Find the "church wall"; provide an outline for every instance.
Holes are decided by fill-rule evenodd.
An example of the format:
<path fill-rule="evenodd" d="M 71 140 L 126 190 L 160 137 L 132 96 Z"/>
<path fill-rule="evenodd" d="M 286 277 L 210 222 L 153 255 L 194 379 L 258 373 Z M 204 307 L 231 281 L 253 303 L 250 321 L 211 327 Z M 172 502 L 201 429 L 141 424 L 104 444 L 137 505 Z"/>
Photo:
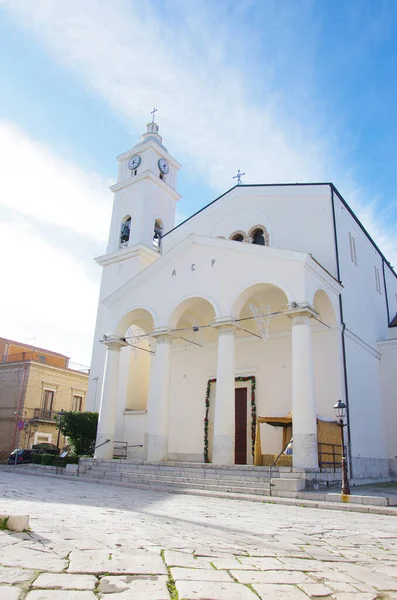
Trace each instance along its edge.
<path fill-rule="evenodd" d="M 379 348 L 381 353 L 381 382 L 382 402 L 386 434 L 387 452 L 389 459 L 391 474 L 397 477 L 397 387 L 395 383 L 395 377 L 397 361 L 397 341 L 387 341 L 379 344 Z"/>
<path fill-rule="evenodd" d="M 246 234 L 254 225 L 264 225 L 268 229 L 271 247 L 311 253 L 331 274 L 336 275 L 336 265 L 330 187 L 325 186 L 257 187 L 241 187 L 235 189 L 175 230 L 164 238 L 164 248 L 168 250 L 191 233 L 212 237 L 224 236 L 227 240 L 234 231 L 243 230 Z"/>
<path fill-rule="evenodd" d="M 386 444 L 386 434 L 383 416 L 380 388 L 381 384 L 380 355 L 372 352 L 362 344 L 352 337 L 346 336 L 346 350 L 349 393 L 349 402 L 351 433 L 351 441 L 353 465 L 353 474 L 355 478 L 380 476 L 387 477 L 389 473 Z"/>
<path fill-rule="evenodd" d="M 177 460 L 203 461 L 205 402 L 206 387 L 208 380 L 216 377 L 217 353 L 217 342 L 201 348 L 188 346 L 186 352 L 183 347 L 173 350 L 171 371 L 169 439 L 169 458 Z M 256 375 L 256 407 L 258 416 L 286 416 L 292 408 L 292 389 L 291 336 L 289 331 L 269 338 L 267 342 L 253 337 L 236 339 L 235 352 L 236 359 L 235 376 Z M 339 330 L 329 332 L 315 331 L 313 335 L 313 346 L 317 411 L 321 416 L 334 418 L 333 407 L 340 395 L 341 385 L 338 359 Z M 262 453 L 278 453 L 282 448 L 282 429 L 262 424 L 261 431 Z M 210 397 L 209 450 L 211 456 L 211 439 L 213 427 L 213 413 L 216 385 L 212 384 Z M 250 405 L 250 383 L 236 382 L 236 387 L 246 386 L 248 390 L 248 404 Z M 249 455 L 251 450 L 251 440 L 247 445 Z M 250 422 L 248 428 L 250 434 Z"/>

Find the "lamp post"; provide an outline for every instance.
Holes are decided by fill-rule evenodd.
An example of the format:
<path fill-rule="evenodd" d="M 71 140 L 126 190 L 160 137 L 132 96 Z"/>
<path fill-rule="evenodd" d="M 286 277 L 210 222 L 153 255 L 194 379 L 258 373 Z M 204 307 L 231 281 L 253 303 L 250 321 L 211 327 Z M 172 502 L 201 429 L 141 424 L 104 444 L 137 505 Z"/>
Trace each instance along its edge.
<path fill-rule="evenodd" d="M 57 442 L 57 446 L 59 449 L 60 436 L 61 432 L 60 425 L 62 416 L 64 412 L 62 408 L 61 411 L 57 414 L 59 415 L 58 426 L 58 433 Z"/>
<path fill-rule="evenodd" d="M 341 465 L 342 471 L 342 494 L 350 495 L 350 489 L 347 471 L 347 467 L 345 453 L 344 437 L 344 433 L 343 429 L 345 425 L 344 422 L 344 418 L 346 414 L 346 405 L 340 400 L 334 405 L 334 409 L 337 420 L 341 430 L 342 457 Z"/>

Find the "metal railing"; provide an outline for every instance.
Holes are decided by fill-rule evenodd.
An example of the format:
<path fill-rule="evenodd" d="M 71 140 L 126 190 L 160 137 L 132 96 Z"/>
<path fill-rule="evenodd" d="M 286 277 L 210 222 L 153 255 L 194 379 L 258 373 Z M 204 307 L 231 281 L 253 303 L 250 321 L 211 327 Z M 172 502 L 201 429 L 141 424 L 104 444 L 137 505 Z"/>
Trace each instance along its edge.
<path fill-rule="evenodd" d="M 34 408 L 33 415 L 33 419 L 40 420 L 46 420 L 55 421 L 55 415 L 59 414 L 59 412 L 58 411 L 54 411 L 42 408 Z"/>
<path fill-rule="evenodd" d="M 285 452 L 287 448 L 290 444 L 292 440 L 292 437 L 286 444 L 274 460 L 272 464 L 270 465 L 269 470 L 269 493 L 270 497 L 272 495 L 272 491 L 271 474 L 273 468 L 276 464 L 279 459 Z"/>
<path fill-rule="evenodd" d="M 322 443 L 318 443 L 318 456 L 320 472 L 324 469 L 333 469 L 334 474 L 337 468 L 339 469 L 341 468 L 342 454 L 342 449 L 340 444 Z"/>

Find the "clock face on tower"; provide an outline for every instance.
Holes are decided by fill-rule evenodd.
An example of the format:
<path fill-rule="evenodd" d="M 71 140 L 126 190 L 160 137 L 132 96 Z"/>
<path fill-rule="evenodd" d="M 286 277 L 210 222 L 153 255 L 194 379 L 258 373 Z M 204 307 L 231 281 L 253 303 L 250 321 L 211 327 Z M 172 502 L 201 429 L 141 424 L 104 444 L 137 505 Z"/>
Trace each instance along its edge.
<path fill-rule="evenodd" d="M 139 165 L 141 161 L 141 157 L 138 155 L 133 155 L 128 162 L 128 168 L 131 170 L 136 170 Z"/>
<path fill-rule="evenodd" d="M 162 158 L 158 161 L 159 170 L 160 168 L 161 173 L 166 174 L 170 173 L 169 172 L 169 166 L 166 160 Z"/>

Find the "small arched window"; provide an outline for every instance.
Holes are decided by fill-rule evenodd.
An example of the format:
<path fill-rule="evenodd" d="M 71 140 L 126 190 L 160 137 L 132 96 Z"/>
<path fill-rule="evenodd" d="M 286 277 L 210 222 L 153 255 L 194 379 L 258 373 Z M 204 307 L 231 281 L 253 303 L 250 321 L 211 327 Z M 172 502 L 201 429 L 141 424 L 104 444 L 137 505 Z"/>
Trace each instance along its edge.
<path fill-rule="evenodd" d="M 231 235 L 229 239 L 233 241 L 244 242 L 245 240 L 245 233 L 242 231 L 236 231 Z"/>
<path fill-rule="evenodd" d="M 126 247 L 128 246 L 129 238 L 130 238 L 131 222 L 131 218 L 128 214 L 123 220 L 121 225 L 120 234 L 119 244 L 119 248 Z"/>
<path fill-rule="evenodd" d="M 262 225 L 258 224 L 251 228 L 248 234 L 250 242 L 255 245 L 269 246 L 269 235 L 267 229 Z"/>
<path fill-rule="evenodd" d="M 258 245 L 265 245 L 264 231 L 262 229 L 258 228 L 252 232 L 252 243 Z"/>
<path fill-rule="evenodd" d="M 156 251 L 161 252 L 161 242 L 163 234 L 163 225 L 161 220 L 160 219 L 156 219 L 154 224 L 153 241 L 153 247 Z"/>

